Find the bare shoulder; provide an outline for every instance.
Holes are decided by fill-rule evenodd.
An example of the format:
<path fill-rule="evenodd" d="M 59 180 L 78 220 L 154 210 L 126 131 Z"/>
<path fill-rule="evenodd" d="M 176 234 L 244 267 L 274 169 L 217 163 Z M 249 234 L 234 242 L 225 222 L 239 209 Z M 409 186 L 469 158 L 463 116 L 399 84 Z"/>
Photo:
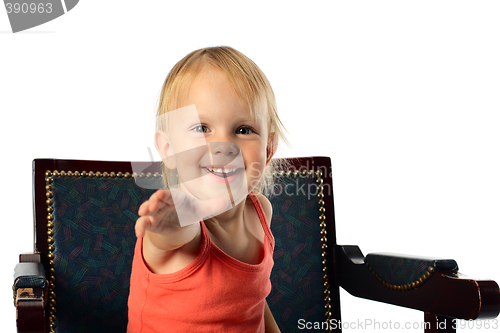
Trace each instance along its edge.
<path fill-rule="evenodd" d="M 264 211 L 265 215 L 269 225 L 271 224 L 272 214 L 272 206 L 270 202 L 267 197 L 262 194 L 257 194 L 257 198 L 258 198 Z"/>

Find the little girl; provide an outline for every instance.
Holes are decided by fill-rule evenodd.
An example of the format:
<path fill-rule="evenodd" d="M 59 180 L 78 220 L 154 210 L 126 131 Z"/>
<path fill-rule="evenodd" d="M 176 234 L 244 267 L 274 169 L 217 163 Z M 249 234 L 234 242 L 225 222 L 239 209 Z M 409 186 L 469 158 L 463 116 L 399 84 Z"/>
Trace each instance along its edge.
<path fill-rule="evenodd" d="M 175 65 L 164 82 L 159 103 L 155 145 L 161 156 L 168 189 L 159 190 L 140 206 L 136 228 L 137 239 L 130 284 L 128 332 L 249 332 L 280 332 L 266 301 L 271 288 L 270 275 L 273 264 L 274 239 L 269 228 L 272 214 L 271 204 L 263 194 L 272 186 L 272 174 L 280 160 L 272 159 L 280 139 L 284 140 L 283 128 L 278 116 L 273 92 L 267 79 L 260 69 L 245 55 L 229 47 L 211 47 L 192 52 Z M 174 178 L 178 178 L 178 188 L 169 186 Z M 197 178 L 196 186 L 188 186 L 189 180 Z"/>

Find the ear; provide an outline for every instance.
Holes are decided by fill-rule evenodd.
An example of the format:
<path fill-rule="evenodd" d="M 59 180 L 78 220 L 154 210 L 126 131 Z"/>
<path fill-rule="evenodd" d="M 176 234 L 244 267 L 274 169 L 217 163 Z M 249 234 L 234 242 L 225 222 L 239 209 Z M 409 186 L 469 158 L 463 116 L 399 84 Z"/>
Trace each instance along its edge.
<path fill-rule="evenodd" d="M 266 165 L 268 164 L 276 152 L 278 144 L 278 138 L 277 133 L 270 133 L 268 140 L 266 151 L 266 156 L 267 154 L 266 161 Z"/>
<path fill-rule="evenodd" d="M 165 166 L 169 169 L 176 169 L 176 166 L 174 154 L 172 147 L 169 141 L 168 137 L 164 131 L 158 130 L 155 134 L 155 146 L 160 155 Z"/>

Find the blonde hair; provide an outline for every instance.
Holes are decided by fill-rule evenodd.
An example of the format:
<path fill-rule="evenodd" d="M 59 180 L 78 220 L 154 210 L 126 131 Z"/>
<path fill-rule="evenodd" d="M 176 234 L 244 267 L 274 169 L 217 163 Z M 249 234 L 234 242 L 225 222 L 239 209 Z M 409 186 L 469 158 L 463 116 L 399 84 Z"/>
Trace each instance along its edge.
<path fill-rule="evenodd" d="M 273 135 L 276 140 L 270 141 L 275 143 L 276 147 L 271 147 L 271 152 L 276 153 L 278 141 L 282 141 L 288 145 L 288 141 L 284 134 L 285 129 L 278 115 L 275 97 L 269 81 L 257 65 L 250 59 L 240 52 L 227 46 L 204 48 L 191 52 L 176 64 L 167 75 L 162 88 L 157 113 L 156 129 L 164 131 L 167 129 L 166 118 L 161 116 L 165 113 L 180 108 L 179 102 L 187 93 L 188 89 L 185 89 L 207 65 L 220 69 L 226 74 L 238 97 L 242 99 L 249 107 L 254 118 L 260 110 L 259 106 L 264 102 L 266 106 L 269 140 Z M 259 193 L 269 195 L 274 184 L 273 173 L 287 167 L 286 159 L 273 158 L 268 164 L 260 181 L 254 189 Z M 164 174 L 166 178 L 173 177 L 163 165 Z"/>

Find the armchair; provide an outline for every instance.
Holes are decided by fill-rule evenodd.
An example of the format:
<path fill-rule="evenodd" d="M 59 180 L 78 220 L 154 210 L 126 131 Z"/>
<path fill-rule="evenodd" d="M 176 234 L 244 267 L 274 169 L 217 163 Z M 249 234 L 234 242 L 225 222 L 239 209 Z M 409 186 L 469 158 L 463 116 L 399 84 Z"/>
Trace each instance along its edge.
<path fill-rule="evenodd" d="M 269 197 L 273 207 L 272 229 L 276 242 L 274 257 L 275 265 L 271 276 L 272 290 L 267 301 L 282 332 L 309 331 L 328 331 L 341 332 L 340 318 L 339 286 L 355 296 L 424 311 L 427 332 L 454 332 L 452 318 L 471 319 L 496 318 L 500 311 L 500 291 L 497 283 L 490 280 L 476 280 L 460 275 L 455 260 L 426 258 L 386 254 L 370 254 L 365 257 L 357 246 L 336 245 L 334 209 L 332 183 L 329 172 L 331 165 L 328 157 L 290 158 L 292 169 L 278 173 L 273 196 Z M 163 180 L 159 174 L 132 174 L 131 162 L 114 162 L 70 160 L 38 159 L 33 162 L 34 220 L 35 236 L 34 253 L 20 256 L 20 263 L 16 268 L 14 287 L 14 302 L 16 306 L 18 332 L 125 332 L 127 323 L 127 304 L 129 281 L 135 239 L 134 226 L 139 205 L 155 191 L 136 186 L 134 176 L 159 187 Z"/>

